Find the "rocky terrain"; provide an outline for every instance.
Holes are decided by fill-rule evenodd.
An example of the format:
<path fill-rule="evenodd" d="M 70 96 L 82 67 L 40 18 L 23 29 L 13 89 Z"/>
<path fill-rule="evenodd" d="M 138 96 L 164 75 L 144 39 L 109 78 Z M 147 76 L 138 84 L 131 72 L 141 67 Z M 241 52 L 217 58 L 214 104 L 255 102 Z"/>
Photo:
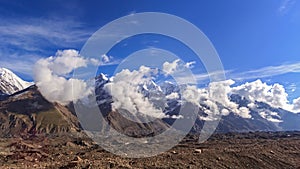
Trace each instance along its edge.
<path fill-rule="evenodd" d="M 16 93 L 10 96 L 6 99 L 4 101 L 0 101 L 0 136 L 5 137 L 17 136 L 25 134 L 52 133 L 56 133 L 75 132 L 79 130 L 79 124 L 75 115 L 70 112 L 66 107 L 59 104 L 49 102 L 41 95 L 36 86 L 31 86 L 31 87 Z"/>
<path fill-rule="evenodd" d="M 41 135 L 32 137 L 2 138 L 0 142 L 0 160 L 1 168 L 97 168 L 196 168 L 268 168 L 300 168 L 300 132 L 279 132 L 275 133 L 267 132 L 256 132 L 254 133 L 239 133 L 217 134 L 212 137 L 206 142 L 199 144 L 195 135 L 188 135 L 180 144 L 168 151 L 154 157 L 133 159 L 117 156 L 106 151 L 89 139 L 82 136 L 66 135 L 51 135 L 45 136 Z"/>

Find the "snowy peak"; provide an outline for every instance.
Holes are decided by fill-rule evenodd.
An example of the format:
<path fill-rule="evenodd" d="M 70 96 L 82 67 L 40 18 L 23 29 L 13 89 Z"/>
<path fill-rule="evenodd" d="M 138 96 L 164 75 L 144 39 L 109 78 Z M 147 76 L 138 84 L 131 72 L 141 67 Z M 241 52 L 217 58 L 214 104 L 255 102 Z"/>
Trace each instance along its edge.
<path fill-rule="evenodd" d="M 103 81 L 108 81 L 109 80 L 107 76 L 105 74 L 101 73 L 100 74 L 98 79 L 105 80 Z"/>
<path fill-rule="evenodd" d="M 95 82 L 96 88 L 102 87 L 100 88 L 104 87 L 105 84 L 111 81 L 112 80 L 108 78 L 105 74 L 101 73 L 96 77 Z"/>
<path fill-rule="evenodd" d="M 23 80 L 16 75 L 11 71 L 5 68 L 0 68 L 0 91 L 3 93 L 10 95 L 17 92 L 25 89 L 32 85 L 34 84 L 31 82 L 27 82 Z"/>
<path fill-rule="evenodd" d="M 155 82 L 151 80 L 151 81 L 143 83 L 144 84 L 141 84 L 143 90 L 150 91 L 162 92 L 161 91 L 160 85 L 159 87 Z"/>
<path fill-rule="evenodd" d="M 169 95 L 173 93 L 174 93 L 174 92 L 179 94 L 180 92 L 180 87 L 177 85 L 171 82 L 167 81 L 163 82 L 160 86 L 162 91 L 165 95 Z"/>

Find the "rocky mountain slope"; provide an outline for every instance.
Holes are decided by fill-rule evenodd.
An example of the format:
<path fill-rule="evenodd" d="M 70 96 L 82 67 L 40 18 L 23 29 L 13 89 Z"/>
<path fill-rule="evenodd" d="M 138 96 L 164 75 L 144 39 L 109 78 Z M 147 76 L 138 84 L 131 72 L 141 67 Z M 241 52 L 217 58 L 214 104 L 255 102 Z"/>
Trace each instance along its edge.
<path fill-rule="evenodd" d="M 59 133 L 74 132 L 79 131 L 79 124 L 75 115 L 70 112 L 67 107 L 60 105 L 56 103 L 51 103 L 46 100 L 41 94 L 38 90 L 36 86 L 32 86 L 26 89 L 9 96 L 8 98 L 0 102 L 0 136 L 10 136 L 26 134 L 30 134 L 34 135 L 40 133 Z"/>
<path fill-rule="evenodd" d="M 0 136 L 10 136 L 23 134 L 50 133 L 76 132 L 80 130 L 80 126 L 74 109 L 72 104 L 65 106 L 55 103 L 51 103 L 46 100 L 34 85 L 26 89 L 20 90 L 31 84 L 21 80 L 13 74 L 14 79 L 0 83 L 7 87 L 1 87 L 7 93 L 2 92 L 0 104 Z M 300 114 L 296 114 L 279 108 L 275 108 L 263 102 L 256 102 L 252 104 L 246 99 L 238 95 L 231 95 L 230 99 L 239 105 L 250 109 L 251 118 L 244 118 L 231 112 L 227 116 L 223 116 L 216 131 L 220 133 L 235 132 L 264 131 L 275 131 L 300 130 Z M 112 80 L 101 73 L 96 79 L 96 85 L 97 103 L 106 121 L 116 130 L 124 134 L 135 137 L 140 137 L 156 135 L 167 129 L 177 119 L 171 118 L 167 118 L 159 119 L 153 122 L 138 122 L 140 117 L 135 117 L 136 121 L 132 121 L 122 116 L 122 115 L 131 113 L 121 109 L 113 111 L 111 104 L 113 101 L 111 96 L 104 88 L 105 84 L 110 83 Z M 153 82 L 140 85 L 140 92 L 157 106 L 163 108 L 163 112 L 170 116 L 178 116 L 180 110 L 182 106 L 180 99 L 180 86 L 175 85 L 170 82 L 165 82 L 159 85 Z M 205 122 L 205 118 L 207 115 L 204 110 L 201 102 L 202 107 L 199 107 L 198 113 L 199 117 L 196 120 L 195 124 L 192 129 L 192 132 L 196 133 L 200 132 Z M 179 98 L 170 98 L 163 100 L 155 99 L 160 97 L 169 95 L 176 92 Z M 5 70 L 4 74 L 2 68 L 2 77 L 8 77 L 9 71 Z M 8 93 L 13 93 L 13 91 L 19 91 L 9 95 Z M 89 119 L 96 120 L 93 116 Z M 151 97 L 156 98 L 151 100 Z"/>
<path fill-rule="evenodd" d="M 229 132 L 238 132 L 261 131 L 281 131 L 300 130 L 300 113 L 296 114 L 280 108 L 275 108 L 265 103 L 261 102 L 256 102 L 250 105 L 250 101 L 236 94 L 232 94 L 230 97 L 231 101 L 237 103 L 241 107 L 246 107 L 250 110 L 251 118 L 244 118 L 235 114 L 230 111 L 228 116 L 223 116 L 216 131 L 224 133 Z M 162 102 L 155 99 L 161 96 L 165 96 L 176 93 L 180 96 L 180 86 L 175 85 L 170 82 L 164 82 L 159 85 L 152 82 L 140 86 L 141 93 L 151 101 L 151 96 L 156 98 L 151 102 L 159 107 L 166 104 L 169 105 L 164 109 L 164 113 L 170 115 L 178 115 L 182 104 L 180 98 L 163 100 Z M 106 75 L 101 74 L 97 79 L 96 84 L 98 84 L 96 88 L 96 93 L 98 93 L 97 101 L 102 112 L 107 112 L 107 113 L 111 111 L 111 107 L 110 105 L 112 101 L 111 97 L 103 88 L 104 84 L 110 83 L 110 79 L 105 76 Z M 199 132 L 202 128 L 205 122 L 204 118 L 208 115 L 204 112 L 203 108 L 199 107 L 199 118 L 196 119 L 196 123 L 192 129 L 193 132 Z M 175 119 L 165 118 L 162 120 L 169 125 L 173 123 Z"/>

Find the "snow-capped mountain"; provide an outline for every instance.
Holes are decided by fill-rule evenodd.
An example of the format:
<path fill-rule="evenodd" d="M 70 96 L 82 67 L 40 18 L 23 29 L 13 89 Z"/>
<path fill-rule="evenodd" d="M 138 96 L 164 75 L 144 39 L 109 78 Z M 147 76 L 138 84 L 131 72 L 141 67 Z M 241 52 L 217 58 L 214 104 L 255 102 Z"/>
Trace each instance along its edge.
<path fill-rule="evenodd" d="M 17 92 L 25 89 L 32 85 L 34 84 L 31 82 L 27 82 L 23 80 L 16 75 L 11 71 L 5 68 L 0 68 L 0 93 L 10 95 Z"/>
<path fill-rule="evenodd" d="M 223 116 L 218 128 L 218 132 L 245 131 L 255 131 L 259 130 L 268 131 L 296 130 L 300 130 L 300 114 L 296 114 L 283 109 L 277 108 L 272 107 L 266 103 L 260 102 L 251 103 L 250 101 L 236 94 L 232 94 L 230 97 L 230 100 L 238 105 L 238 107 L 243 107 L 248 108 L 250 112 L 251 118 L 245 118 L 238 115 L 230 111 L 230 108 L 228 114 Z M 164 82 L 158 85 L 154 81 L 150 81 L 139 85 L 140 92 L 152 102 L 156 108 L 161 108 L 165 114 L 172 116 L 178 114 L 182 105 L 181 96 L 180 90 L 184 89 L 186 86 L 179 86 L 170 82 Z M 100 109 L 104 104 L 107 110 L 111 111 L 111 108 L 107 109 L 113 101 L 107 92 L 103 88 L 104 84 L 111 82 L 108 77 L 107 77 L 102 74 L 96 79 L 96 90 L 99 97 L 97 97 Z M 199 113 L 199 119 L 196 120 L 196 123 L 193 129 L 196 132 L 201 130 L 207 116 L 205 109 L 207 109 L 207 105 L 206 105 L 200 101 Z M 169 118 L 163 120 L 169 124 L 173 123 L 175 119 L 167 119 Z M 224 105 L 220 105 L 220 109 L 225 106 Z M 172 95 L 177 97 L 171 97 Z"/>
<path fill-rule="evenodd" d="M 173 124 L 177 117 L 179 117 L 179 113 L 184 104 L 181 91 L 187 88 L 186 86 L 179 86 L 170 82 L 165 82 L 157 84 L 153 81 L 149 81 L 138 85 L 138 90 L 157 108 L 162 110 L 167 116 L 154 122 L 147 123 L 143 122 L 139 123 L 129 120 L 121 115 L 127 114 L 131 115 L 131 113 L 125 109 L 121 109 L 115 110 L 112 108 L 113 98 L 105 86 L 110 83 L 114 82 L 114 78 L 109 78 L 103 74 L 99 74 L 95 80 L 95 91 L 98 105 L 101 112 L 112 127 L 131 136 L 141 137 L 159 133 Z M 300 130 L 300 114 L 296 114 L 280 108 L 275 108 L 264 102 L 251 102 L 245 98 L 233 93 L 230 97 L 230 101 L 235 103 L 240 107 L 245 107 L 249 109 L 252 118 L 245 118 L 233 112 L 227 107 L 229 112 L 222 117 L 216 132 L 238 132 L 261 131 L 277 131 Z M 29 118 L 32 113 L 39 112 L 39 109 L 44 107 L 45 111 L 52 110 L 55 105 L 62 109 L 62 112 L 71 112 L 75 115 L 76 114 L 71 106 L 67 107 L 51 103 L 45 100 L 39 92 L 37 87 L 33 86 L 23 90 L 27 86 L 31 85 L 31 83 L 25 82 L 19 78 L 10 71 L 6 69 L 1 69 L 1 86 L 5 92 L 9 91 L 14 94 L 9 95 L 0 100 L 0 117 L 5 120 L 5 131 L 1 129 L 0 131 L 6 134 L 15 133 L 14 131 L 20 131 L 23 125 L 23 115 L 25 111 Z M 208 119 L 208 114 L 209 106 L 204 100 L 200 100 L 198 114 L 196 121 L 191 131 L 197 133 L 201 131 L 203 126 Z M 13 119 L 7 116 L 7 112 L 18 115 L 22 113 L 22 119 Z M 59 123 L 56 121 L 47 121 L 49 127 L 44 130 L 56 130 L 50 127 Z M 69 127 L 63 126 L 56 129 L 59 131 L 69 130 Z M 76 121 L 76 117 L 68 113 L 68 118 L 72 116 L 72 121 Z M 21 125 L 9 126 L 9 124 L 14 124 L 15 120 Z M 226 105 L 218 104 L 220 109 L 226 108 Z M 186 120 L 190 117 L 181 117 L 177 120 Z M 32 128 L 32 124 L 28 124 L 27 128 Z M 139 121 L 140 116 L 134 116 Z M 44 128 L 41 129 L 37 128 L 41 133 Z M 20 89 L 21 91 L 14 93 Z"/>
<path fill-rule="evenodd" d="M 101 73 L 95 79 L 95 91 L 97 94 L 96 99 L 97 97 L 97 104 L 102 106 L 98 107 L 100 108 L 101 112 L 107 112 L 111 111 L 110 105 L 112 101 L 112 99 L 108 92 L 105 90 L 104 89 L 104 85 L 112 81 L 112 79 L 108 78 L 105 74 Z"/>
<path fill-rule="evenodd" d="M 171 82 L 167 81 L 163 82 L 160 86 L 162 91 L 165 95 L 169 95 L 174 92 L 179 93 L 180 93 L 180 89 L 179 86 L 175 85 Z"/>

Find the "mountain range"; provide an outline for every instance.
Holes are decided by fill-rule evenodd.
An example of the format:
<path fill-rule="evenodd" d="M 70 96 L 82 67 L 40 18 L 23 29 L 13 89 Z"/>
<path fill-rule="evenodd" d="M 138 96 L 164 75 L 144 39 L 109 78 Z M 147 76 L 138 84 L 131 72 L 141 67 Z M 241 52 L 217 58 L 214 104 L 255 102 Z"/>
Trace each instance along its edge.
<path fill-rule="evenodd" d="M 300 130 L 300 114 L 291 112 L 280 108 L 275 108 L 266 103 L 257 101 L 253 104 L 248 100 L 239 95 L 235 94 L 231 94 L 230 99 L 232 102 L 237 103 L 239 107 L 247 107 L 250 111 L 251 118 L 245 118 L 235 114 L 231 112 L 227 115 L 222 117 L 216 132 L 238 132 L 261 131 L 279 131 L 296 130 Z M 154 98 L 161 95 L 166 96 L 176 93 L 180 97 L 180 87 L 170 82 L 166 81 L 159 85 L 152 81 L 150 83 L 144 84 L 140 86 L 141 93 L 146 97 L 148 97 L 150 101 L 151 99 L 150 95 Z M 103 88 L 106 83 L 110 83 L 111 78 L 107 78 L 105 75 L 101 74 L 97 79 L 96 84 L 102 84 L 97 87 L 96 93 L 98 93 L 98 103 L 100 107 L 107 105 L 112 102 L 108 94 Z M 167 107 L 164 111 L 165 114 L 172 115 L 178 115 L 180 109 L 182 105 L 180 98 L 171 98 L 166 100 Z M 205 122 L 205 118 L 207 115 L 203 109 L 200 106 L 198 112 L 199 116 L 196 120 L 196 122 L 192 130 L 194 132 L 199 132 L 202 128 Z M 165 118 L 163 121 L 170 125 L 174 122 L 174 119 L 169 118 Z M 166 103 L 159 103 L 156 98 L 152 103 L 157 106 L 162 105 Z"/>
<path fill-rule="evenodd" d="M 26 82 L 7 69 L 1 67 L 0 72 L 0 136 L 12 136 L 26 134 L 49 133 L 72 133 L 80 132 L 81 128 L 72 103 L 68 105 L 63 105 L 47 101 L 32 82 Z M 167 106 L 163 111 L 170 118 L 159 119 L 153 122 L 135 122 L 125 118 L 122 115 L 131 113 L 126 110 L 113 110 L 111 105 L 113 101 L 112 96 L 106 91 L 104 86 L 111 82 L 112 78 L 108 78 L 104 74 L 100 74 L 96 79 L 96 86 L 97 102 L 99 107 L 105 118 L 113 128 L 120 132 L 133 136 L 139 137 L 159 134 L 175 122 L 176 119 L 170 117 L 178 116 L 178 114 L 183 105 L 178 97 L 172 98 L 162 101 L 150 98 L 162 96 L 168 96 L 173 93 L 180 95 L 180 90 L 181 86 L 176 85 L 170 82 L 164 82 L 159 85 L 152 81 L 141 85 L 139 91 L 157 107 Z M 229 99 L 242 107 L 246 107 L 250 110 L 251 118 L 246 118 L 239 116 L 232 112 L 225 116 L 223 116 L 217 128 L 216 132 L 222 133 L 233 132 L 266 131 L 281 131 L 300 130 L 300 114 L 290 112 L 281 108 L 275 108 L 263 102 L 257 102 L 250 104 L 250 101 L 237 94 L 232 94 Z M 191 132 L 197 133 L 200 132 L 205 122 L 205 118 L 207 115 L 202 107 L 199 105 L 198 116 Z M 138 119 L 141 117 L 135 117 Z"/>

